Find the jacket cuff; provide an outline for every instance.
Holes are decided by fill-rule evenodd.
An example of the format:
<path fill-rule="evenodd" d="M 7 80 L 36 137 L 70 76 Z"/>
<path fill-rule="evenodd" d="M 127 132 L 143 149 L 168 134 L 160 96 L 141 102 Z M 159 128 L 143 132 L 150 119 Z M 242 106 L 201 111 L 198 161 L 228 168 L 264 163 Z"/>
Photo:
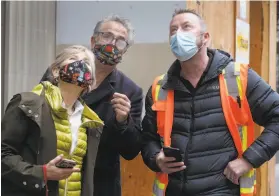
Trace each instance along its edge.
<path fill-rule="evenodd" d="M 113 130 L 114 130 L 119 133 L 122 133 L 126 131 L 128 127 L 131 127 L 133 123 L 133 120 L 130 115 L 129 115 L 126 121 L 125 121 L 121 123 L 119 123 L 116 119 L 114 115 L 113 119 L 114 117 L 113 124 Z"/>
<path fill-rule="evenodd" d="M 34 165 L 32 169 L 32 175 L 24 177 L 24 175 L 20 180 L 22 181 L 18 183 L 21 184 L 23 188 L 30 190 L 39 191 L 43 189 L 44 187 L 42 183 L 44 181 L 44 177 L 43 170 L 42 166 L 38 165 Z"/>
<path fill-rule="evenodd" d="M 155 154 L 155 155 L 150 158 L 150 169 L 151 169 L 155 172 L 161 172 L 161 170 L 157 164 L 156 161 L 156 157 L 159 152 Z"/>
<path fill-rule="evenodd" d="M 254 168 L 258 168 L 259 167 L 264 163 L 267 161 L 255 150 L 253 146 L 251 146 L 244 152 L 242 157 L 251 164 Z"/>

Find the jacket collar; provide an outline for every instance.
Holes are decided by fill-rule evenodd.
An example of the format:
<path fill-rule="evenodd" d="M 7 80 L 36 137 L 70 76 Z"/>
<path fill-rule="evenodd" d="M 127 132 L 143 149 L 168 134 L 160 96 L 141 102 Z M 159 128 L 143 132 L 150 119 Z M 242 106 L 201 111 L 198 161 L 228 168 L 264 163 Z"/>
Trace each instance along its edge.
<path fill-rule="evenodd" d="M 114 69 L 103 81 L 97 88 L 86 94 L 83 98 L 87 105 L 93 105 L 97 103 L 107 96 L 112 96 L 116 92 L 115 85 L 117 78 L 118 73 L 117 69 Z"/>
<path fill-rule="evenodd" d="M 117 69 L 115 68 L 107 77 L 106 79 L 111 83 L 115 83 L 116 81 L 117 73 Z"/>
<path fill-rule="evenodd" d="M 67 110 L 63 107 L 63 99 L 59 89 L 57 86 L 51 84 L 50 82 L 46 81 L 34 87 L 33 92 L 33 94 L 40 98 L 40 102 L 47 101 L 50 107 L 53 114 L 63 120 L 67 120 L 68 118 Z M 98 117 L 98 115 L 87 106 L 82 99 L 78 100 L 83 110 L 82 115 L 82 125 L 80 125 L 84 127 L 91 128 L 101 127 L 104 125 L 102 120 Z M 25 102 L 29 99 L 30 99 L 31 103 L 30 105 L 36 105 L 38 104 L 36 100 L 33 100 L 29 98 L 31 97 L 23 97 L 21 102 Z"/>
<path fill-rule="evenodd" d="M 200 83 L 201 85 L 212 79 L 217 77 L 222 71 L 227 64 L 233 60 L 228 53 L 227 53 L 223 51 L 211 49 L 208 49 L 208 53 L 209 53 L 213 56 L 212 59 L 211 63 L 206 66 L 208 66 L 204 73 Z M 180 75 L 181 67 L 180 63 L 177 59 L 171 66 L 167 73 L 168 79 L 162 84 L 162 88 L 167 89 L 171 89 L 180 91 L 189 92 L 189 91 L 185 86 L 181 80 Z"/>

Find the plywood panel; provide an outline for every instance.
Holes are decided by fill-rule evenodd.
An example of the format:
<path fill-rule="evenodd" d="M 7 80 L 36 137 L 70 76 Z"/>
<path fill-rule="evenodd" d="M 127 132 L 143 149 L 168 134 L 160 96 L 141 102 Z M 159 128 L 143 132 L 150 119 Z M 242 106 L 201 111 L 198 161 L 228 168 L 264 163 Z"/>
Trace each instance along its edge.
<path fill-rule="evenodd" d="M 196 10 L 204 19 L 207 25 L 208 30 L 211 36 L 211 47 L 224 50 L 228 52 L 234 57 L 235 51 L 235 2 L 233 1 L 187 1 L 187 8 Z"/>
<path fill-rule="evenodd" d="M 277 18 L 277 2 L 272 0 L 269 4 L 269 54 L 269 83 L 274 90 L 276 90 L 276 44 L 276 40 L 277 34 L 276 36 Z M 268 163 L 268 184 L 269 182 L 268 195 L 271 196 L 275 196 L 275 171 L 276 157 L 273 157 Z"/>
<path fill-rule="evenodd" d="M 135 158 L 135 159 L 131 161 L 127 161 L 121 160 L 121 165 L 122 185 L 122 195 L 125 196 L 151 196 L 152 194 L 152 186 L 154 181 L 155 175 L 155 173 L 148 169 L 144 164 L 141 155 L 140 155 Z"/>
<path fill-rule="evenodd" d="M 251 17 L 250 26 L 251 30 L 250 39 L 251 40 L 250 45 L 250 50 L 251 54 L 250 59 L 250 64 L 253 69 L 267 81 L 268 81 L 268 66 L 263 67 L 262 64 L 264 63 L 268 65 L 268 60 L 266 54 L 264 54 L 268 52 L 268 48 L 264 43 L 268 37 L 268 33 L 266 29 L 263 33 L 261 30 L 266 28 L 263 23 L 262 18 L 267 9 L 263 9 L 263 5 L 262 2 L 253 2 L 250 7 L 251 11 Z M 257 170 L 257 195 L 267 195 L 267 180 L 264 180 L 267 173 L 267 164 L 264 164 L 263 166 L 258 169 Z M 259 136 L 263 129 L 263 128 L 257 125 L 255 125 L 256 136 Z"/>
<path fill-rule="evenodd" d="M 251 30 L 250 36 L 251 42 L 250 49 L 250 64 L 253 69 L 265 80 L 275 89 L 276 77 L 275 79 L 276 67 L 276 18 L 276 7 L 275 2 L 250 1 L 250 20 Z M 275 179 L 275 158 L 274 158 L 268 162 L 262 165 L 257 171 L 257 196 L 275 196 L 275 187 L 274 183 Z M 256 125 L 256 136 L 260 135 L 264 128 Z"/>

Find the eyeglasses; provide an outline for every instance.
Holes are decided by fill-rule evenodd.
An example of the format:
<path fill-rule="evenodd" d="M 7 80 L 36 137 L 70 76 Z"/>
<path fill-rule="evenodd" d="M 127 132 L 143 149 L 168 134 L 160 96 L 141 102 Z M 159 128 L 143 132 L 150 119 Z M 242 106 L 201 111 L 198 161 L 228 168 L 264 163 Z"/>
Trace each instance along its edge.
<path fill-rule="evenodd" d="M 100 37 L 101 35 L 101 40 L 107 44 L 112 43 L 113 40 L 115 40 L 115 46 L 120 50 L 126 49 L 125 48 L 129 45 L 127 41 L 124 38 L 120 37 L 115 37 L 113 33 L 109 32 L 99 32 Z"/>

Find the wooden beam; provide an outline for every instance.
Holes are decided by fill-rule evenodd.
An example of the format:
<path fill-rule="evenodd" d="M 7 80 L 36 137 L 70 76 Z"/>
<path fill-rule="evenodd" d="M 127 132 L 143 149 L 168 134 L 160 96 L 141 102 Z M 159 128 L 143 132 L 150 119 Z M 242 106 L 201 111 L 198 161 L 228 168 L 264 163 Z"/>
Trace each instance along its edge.
<path fill-rule="evenodd" d="M 250 26 L 250 65 L 263 79 L 268 80 L 268 75 L 264 74 L 268 72 L 268 66 L 261 66 L 264 64 L 268 65 L 267 59 L 265 54 L 268 49 L 265 43 L 267 38 L 266 26 L 264 26 L 263 17 L 265 11 L 264 11 L 262 2 L 251 2 L 250 7 L 250 19 L 251 17 Z M 267 182 L 266 178 L 267 174 L 267 164 L 265 164 L 258 169 L 257 170 L 257 196 L 265 195 L 267 196 Z M 258 137 L 262 131 L 262 127 L 255 125 L 256 137 Z"/>
<path fill-rule="evenodd" d="M 274 90 L 276 90 L 276 47 L 277 27 L 277 3 L 276 1 L 272 1 L 270 2 L 269 3 L 269 83 Z M 269 186 L 268 191 L 268 196 L 275 196 L 275 171 L 276 157 L 274 156 L 268 163 L 268 182 Z"/>
<path fill-rule="evenodd" d="M 276 90 L 276 49 L 277 26 L 277 10 L 276 1 L 272 1 L 270 2 L 269 3 L 269 39 L 269 68 L 270 66 L 269 73 L 269 83 L 274 90 Z"/>
<path fill-rule="evenodd" d="M 276 85 L 276 2 L 262 1 L 250 1 L 250 19 L 251 17 L 250 26 L 251 29 L 250 34 L 250 64 L 253 69 L 265 80 L 275 89 Z M 257 171 L 257 196 L 275 196 L 275 158 L 262 165 Z M 263 128 L 256 125 L 256 135 L 259 136 L 263 130 Z"/>

